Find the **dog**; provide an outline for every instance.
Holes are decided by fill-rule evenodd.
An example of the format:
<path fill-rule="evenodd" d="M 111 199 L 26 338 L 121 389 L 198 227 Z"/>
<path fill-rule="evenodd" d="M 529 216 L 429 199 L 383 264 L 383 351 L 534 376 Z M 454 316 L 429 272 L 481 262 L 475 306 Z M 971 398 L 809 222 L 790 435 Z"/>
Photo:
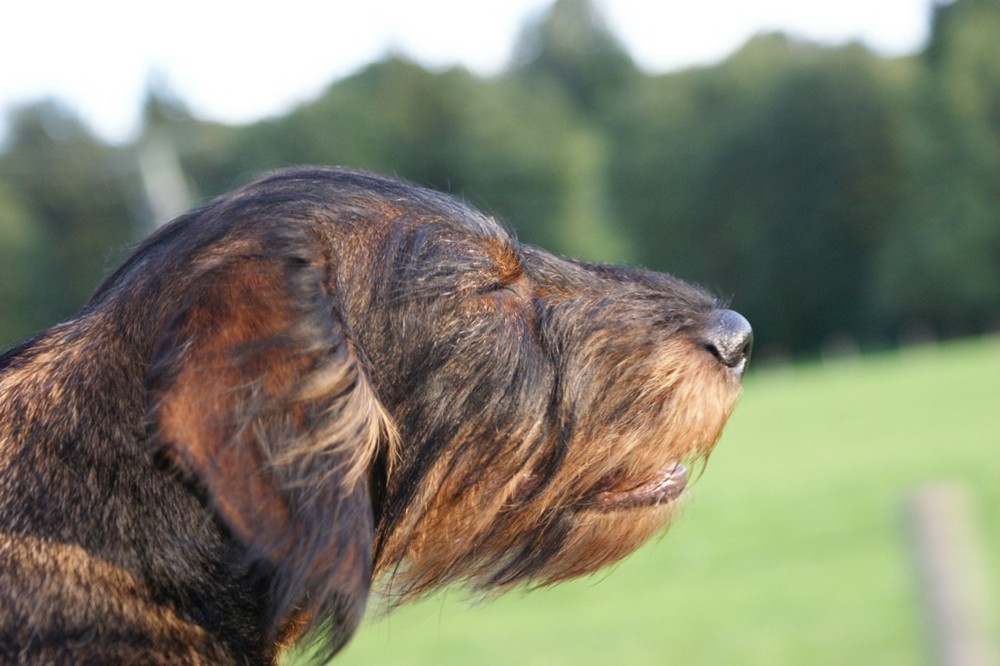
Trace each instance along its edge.
<path fill-rule="evenodd" d="M 701 289 L 664 274 L 567 260 L 514 240 L 501 225 L 454 198 L 373 174 L 333 168 L 303 167 L 275 173 L 200 207 L 158 230 L 101 284 L 81 312 L 0 356 L 0 659 L 5 663 L 269 664 L 284 647 L 304 636 L 319 640 L 324 658 L 337 652 L 357 629 L 373 584 L 393 606 L 455 581 L 483 591 L 547 584 L 590 573 L 625 556 L 666 525 L 686 487 L 689 466 L 706 460 L 735 404 L 753 340 L 749 323 Z"/>

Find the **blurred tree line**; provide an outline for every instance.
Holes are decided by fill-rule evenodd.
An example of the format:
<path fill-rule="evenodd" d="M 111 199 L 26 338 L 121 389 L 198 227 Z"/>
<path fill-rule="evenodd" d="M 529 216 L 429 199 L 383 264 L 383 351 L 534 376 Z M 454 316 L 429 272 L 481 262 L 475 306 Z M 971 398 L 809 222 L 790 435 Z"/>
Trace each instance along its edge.
<path fill-rule="evenodd" d="M 128 145 L 111 145 L 94 136 L 70 110 L 50 101 L 13 111 L 0 159 L 0 345 L 74 313 L 103 274 L 124 257 L 128 244 L 192 203 L 240 185 L 264 170 L 299 163 L 341 164 L 376 170 L 460 195 L 506 221 L 526 241 L 581 258 L 638 263 L 702 283 L 727 298 L 754 323 L 760 352 L 809 355 L 840 339 L 869 349 L 891 345 L 915 335 L 940 337 L 992 331 L 1000 320 L 1000 0 L 961 0 L 933 7 L 931 39 L 923 51 L 910 57 L 886 59 L 859 45 L 825 47 L 776 34 L 757 37 L 720 65 L 655 76 L 640 71 L 589 0 L 557 0 L 548 13 L 525 26 L 510 66 L 498 77 L 480 78 L 462 69 L 433 71 L 392 56 L 330 86 L 320 97 L 281 116 L 238 128 L 198 120 L 163 85 L 151 85 L 142 136 Z"/>

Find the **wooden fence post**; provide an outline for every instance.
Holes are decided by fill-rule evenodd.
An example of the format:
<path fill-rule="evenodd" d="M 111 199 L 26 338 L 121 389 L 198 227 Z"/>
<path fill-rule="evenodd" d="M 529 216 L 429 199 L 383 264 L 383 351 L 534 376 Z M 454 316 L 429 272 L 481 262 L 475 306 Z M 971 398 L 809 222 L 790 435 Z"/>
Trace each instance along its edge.
<path fill-rule="evenodd" d="M 967 489 L 960 485 L 940 484 L 918 489 L 907 501 L 907 521 L 911 535 L 937 663 L 941 666 L 1000 666 L 1000 653 L 997 648 L 997 620 L 991 601 L 993 589 L 974 521 L 971 501 Z"/>

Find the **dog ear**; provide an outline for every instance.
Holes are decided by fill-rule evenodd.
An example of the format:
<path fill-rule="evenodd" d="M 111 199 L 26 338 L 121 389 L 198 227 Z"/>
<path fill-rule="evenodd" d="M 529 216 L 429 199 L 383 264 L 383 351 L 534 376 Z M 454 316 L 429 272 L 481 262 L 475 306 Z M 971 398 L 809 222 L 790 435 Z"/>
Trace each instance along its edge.
<path fill-rule="evenodd" d="M 152 445 L 182 469 L 192 473 L 204 489 L 209 503 L 233 535 L 246 545 L 252 559 L 274 581 L 270 603 L 272 630 L 276 636 L 329 620 L 336 635 L 327 637 L 327 645 L 334 651 L 348 638 L 360 620 L 370 585 L 373 520 L 368 475 L 378 454 L 392 455 L 393 425 L 373 392 L 324 284 L 324 268 L 300 257 L 256 255 L 220 261 L 201 272 L 187 289 L 186 302 L 159 336 L 148 372 L 148 426 Z"/>

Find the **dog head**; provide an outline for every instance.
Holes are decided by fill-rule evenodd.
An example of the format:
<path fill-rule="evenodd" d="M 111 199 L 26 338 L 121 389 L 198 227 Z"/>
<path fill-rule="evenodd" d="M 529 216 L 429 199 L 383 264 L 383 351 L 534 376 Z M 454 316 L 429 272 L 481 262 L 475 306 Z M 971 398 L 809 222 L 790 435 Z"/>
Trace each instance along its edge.
<path fill-rule="evenodd" d="M 276 634 L 294 634 L 313 623 L 330 620 L 332 650 L 354 631 L 374 576 L 392 600 L 403 601 L 439 585 L 461 580 L 489 590 L 531 581 L 544 584 L 591 572 L 624 556 L 665 525 L 686 483 L 686 467 L 707 457 L 733 407 L 749 354 L 750 326 L 699 288 L 655 272 L 574 262 L 517 242 L 492 220 L 449 197 L 376 176 L 331 169 L 299 169 L 273 175 L 204 206 L 159 231 L 99 290 L 90 307 L 122 320 L 142 322 L 125 331 L 146 356 L 150 445 L 196 478 L 211 509 L 261 567 L 272 587 L 272 626 Z M 125 317 L 124 286 L 141 296 L 138 316 Z"/>

